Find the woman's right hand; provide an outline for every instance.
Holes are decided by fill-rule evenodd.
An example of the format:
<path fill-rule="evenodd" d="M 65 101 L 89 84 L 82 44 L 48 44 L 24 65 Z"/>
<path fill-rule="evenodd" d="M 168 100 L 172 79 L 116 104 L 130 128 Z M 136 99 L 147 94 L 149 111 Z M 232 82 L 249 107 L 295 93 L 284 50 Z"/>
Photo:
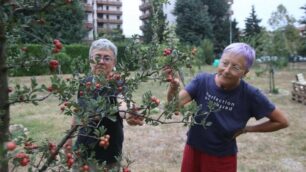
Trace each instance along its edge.
<path fill-rule="evenodd" d="M 170 83 L 170 88 L 173 89 L 178 90 L 176 89 L 180 86 L 180 82 L 178 78 L 176 77 L 175 76 L 173 70 L 170 66 L 165 66 L 167 67 L 164 67 L 163 71 L 166 77 L 166 81 Z"/>
<path fill-rule="evenodd" d="M 139 125 L 140 125 L 140 126 L 144 124 L 144 120 L 143 122 L 144 118 L 143 117 L 134 115 L 129 115 L 126 119 L 127 123 L 132 126 Z"/>

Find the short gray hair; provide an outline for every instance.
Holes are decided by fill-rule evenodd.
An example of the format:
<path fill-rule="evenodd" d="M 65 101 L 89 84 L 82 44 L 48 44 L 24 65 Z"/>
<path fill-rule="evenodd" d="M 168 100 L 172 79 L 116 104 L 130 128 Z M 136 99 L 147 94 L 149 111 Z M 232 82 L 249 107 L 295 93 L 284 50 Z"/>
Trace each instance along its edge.
<path fill-rule="evenodd" d="M 223 54 L 229 54 L 227 53 L 240 55 L 244 57 L 246 61 L 246 68 L 249 70 L 253 64 L 254 61 L 256 57 L 256 54 L 254 48 L 253 48 L 249 45 L 245 43 L 239 42 L 235 43 L 233 43 L 229 45 L 224 49 Z"/>
<path fill-rule="evenodd" d="M 115 56 L 116 58 L 117 56 L 118 51 L 116 45 L 109 40 L 104 38 L 102 38 L 97 40 L 96 40 L 92 42 L 89 52 L 89 58 L 91 58 L 93 50 L 102 50 L 104 49 L 111 50 Z"/>

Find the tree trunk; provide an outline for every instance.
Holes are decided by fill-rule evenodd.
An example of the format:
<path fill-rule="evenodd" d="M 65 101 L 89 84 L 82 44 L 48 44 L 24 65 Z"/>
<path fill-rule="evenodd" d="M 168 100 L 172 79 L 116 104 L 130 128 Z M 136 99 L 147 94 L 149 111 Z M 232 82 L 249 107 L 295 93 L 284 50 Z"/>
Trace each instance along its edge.
<path fill-rule="evenodd" d="M 7 68 L 6 64 L 5 47 L 6 40 L 5 35 L 5 23 L 0 18 L 0 172 L 4 172 L 8 171 L 8 162 L 6 158 L 7 151 L 6 150 L 4 145 L 8 138 L 8 131 L 10 119 L 9 114 L 8 93 L 8 83 Z"/>

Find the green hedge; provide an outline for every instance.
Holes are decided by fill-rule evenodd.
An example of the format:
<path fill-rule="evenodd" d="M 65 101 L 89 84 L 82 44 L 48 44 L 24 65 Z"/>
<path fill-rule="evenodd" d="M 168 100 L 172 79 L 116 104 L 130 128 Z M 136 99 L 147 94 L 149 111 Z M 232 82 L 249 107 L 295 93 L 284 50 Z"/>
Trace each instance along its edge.
<path fill-rule="evenodd" d="M 27 44 L 25 45 L 14 45 L 8 48 L 8 64 L 15 66 L 9 70 L 9 76 L 28 76 L 45 75 L 50 74 L 49 67 L 49 60 L 54 59 L 58 60 L 60 64 L 60 73 L 65 74 L 73 73 L 74 72 L 85 73 L 89 72 L 89 60 L 88 62 L 89 44 L 76 44 L 64 45 L 64 46 L 60 53 L 52 55 L 51 57 L 46 57 L 46 52 L 51 51 L 52 47 L 46 47 L 41 45 L 35 44 Z M 118 48 L 118 61 L 128 63 L 128 58 L 124 51 L 125 51 L 126 43 L 124 42 L 118 42 L 114 44 L 116 44 Z M 27 48 L 27 51 L 22 51 L 23 46 Z M 22 62 L 26 65 L 21 65 Z"/>
<path fill-rule="evenodd" d="M 62 69 L 63 73 L 72 73 L 74 72 L 85 73 L 89 71 L 89 60 L 88 62 L 89 45 L 79 44 L 72 44 L 65 46 L 65 52 L 68 57 L 69 58 L 62 58 L 64 59 L 58 58 L 61 59 L 63 62 Z"/>
<path fill-rule="evenodd" d="M 45 59 L 47 58 L 45 53 L 43 52 L 45 51 L 41 45 L 33 44 L 28 44 L 26 45 L 21 46 L 15 45 L 10 47 L 7 52 L 8 56 L 8 65 L 12 66 L 9 71 L 9 75 L 12 76 L 29 76 L 47 74 L 49 71 L 48 67 L 48 63 Z M 26 48 L 28 50 L 24 51 L 23 52 L 22 48 Z"/>

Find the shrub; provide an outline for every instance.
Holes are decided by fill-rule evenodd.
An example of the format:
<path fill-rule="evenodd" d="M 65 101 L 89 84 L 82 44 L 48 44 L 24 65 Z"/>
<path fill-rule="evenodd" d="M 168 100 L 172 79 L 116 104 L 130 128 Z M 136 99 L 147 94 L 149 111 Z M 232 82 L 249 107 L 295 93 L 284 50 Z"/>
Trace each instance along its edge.
<path fill-rule="evenodd" d="M 29 76 L 47 74 L 49 71 L 47 66 L 48 66 L 47 62 L 45 61 L 46 57 L 44 51 L 43 46 L 35 44 L 27 44 L 22 46 L 18 45 L 14 45 L 9 48 L 8 53 L 8 64 L 12 66 L 12 69 L 9 74 L 11 76 Z M 17 56 L 16 54 L 18 51 L 22 51 L 21 56 Z M 25 63 L 22 61 L 31 61 L 31 64 Z M 22 58 L 22 60 L 20 59 L 18 58 Z M 18 66 L 20 67 L 15 67 Z"/>

